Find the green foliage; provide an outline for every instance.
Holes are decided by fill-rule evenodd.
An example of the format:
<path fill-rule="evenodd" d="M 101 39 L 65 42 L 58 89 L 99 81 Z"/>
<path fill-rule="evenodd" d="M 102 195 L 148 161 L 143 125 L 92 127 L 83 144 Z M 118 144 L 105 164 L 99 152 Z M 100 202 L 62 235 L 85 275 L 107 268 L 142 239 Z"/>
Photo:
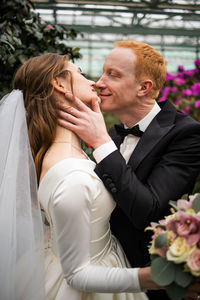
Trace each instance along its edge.
<path fill-rule="evenodd" d="M 172 283 L 172 284 L 166 287 L 165 288 L 168 295 L 171 300 L 181 300 L 185 297 L 187 290 L 187 289 L 180 286 L 175 283 Z"/>
<path fill-rule="evenodd" d="M 184 288 L 188 286 L 192 281 L 193 280 L 193 276 L 188 272 L 183 272 L 184 266 L 183 268 L 183 264 L 175 264 L 175 283 L 180 286 Z"/>
<path fill-rule="evenodd" d="M 183 272 L 183 264 L 179 265 L 166 260 L 165 258 L 156 256 L 158 257 L 153 257 L 152 263 L 151 266 L 151 276 L 154 281 L 159 285 L 165 287 L 167 293 L 172 300 L 182 300 L 185 295 L 187 290 L 186 288 L 192 282 L 193 278 L 191 274 L 187 272 Z"/>
<path fill-rule="evenodd" d="M 19 66 L 31 57 L 44 54 L 48 52 L 52 52 L 60 54 L 68 54 L 71 60 L 73 60 L 80 57 L 79 48 L 72 48 L 66 45 L 67 39 L 76 39 L 77 33 L 72 29 L 68 29 L 64 26 L 43 21 L 40 17 L 34 10 L 34 5 L 32 1 L 28 0 L 1 0 L 0 7 L 0 72 L 1 76 L 0 87 L 0 98 L 11 89 L 13 76 Z"/>
<path fill-rule="evenodd" d="M 177 208 L 177 201 L 174 201 L 170 200 L 169 203 L 175 210 L 175 211 L 179 210 Z M 187 198 L 186 197 L 186 199 L 187 199 Z"/>
<path fill-rule="evenodd" d="M 115 124 L 120 122 L 120 120 L 114 115 L 110 113 L 104 113 L 104 115 L 103 113 L 106 124 L 107 130 L 108 130 Z"/>
<path fill-rule="evenodd" d="M 195 186 L 193 192 L 193 194 L 198 193 L 200 192 L 200 175 L 199 175 L 196 181 Z"/>
<path fill-rule="evenodd" d="M 165 233 L 161 234 L 155 239 L 155 247 L 158 248 L 162 248 L 166 246 L 168 242 L 167 234 Z"/>
<path fill-rule="evenodd" d="M 151 276 L 154 282 L 161 286 L 166 286 L 170 284 L 174 281 L 175 277 L 175 267 L 173 263 L 166 260 L 165 258 L 161 257 L 157 257 L 152 261 L 151 268 Z"/>
<path fill-rule="evenodd" d="M 81 141 L 82 148 L 83 150 L 88 156 L 91 160 L 95 161 L 94 157 L 93 156 L 93 151 L 94 151 L 93 147 L 92 147 L 84 142 L 85 141 Z"/>
<path fill-rule="evenodd" d="M 200 194 L 198 194 L 195 198 L 192 204 L 192 206 L 195 212 L 198 213 L 200 210 Z"/>

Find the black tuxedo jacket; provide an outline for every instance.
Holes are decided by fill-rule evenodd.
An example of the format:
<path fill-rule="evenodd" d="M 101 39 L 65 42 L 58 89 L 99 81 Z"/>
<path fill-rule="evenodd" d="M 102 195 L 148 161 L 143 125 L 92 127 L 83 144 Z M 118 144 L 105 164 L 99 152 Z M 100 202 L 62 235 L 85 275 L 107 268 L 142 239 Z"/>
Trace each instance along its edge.
<path fill-rule="evenodd" d="M 113 233 L 119 240 L 130 262 L 133 267 L 140 267 L 146 265 L 149 261 L 148 248 L 151 232 L 144 232 L 145 227 L 150 225 L 150 222 L 157 221 L 170 213 L 169 208 L 169 200 L 176 200 L 186 193 L 191 194 L 194 186 L 195 180 L 200 171 L 200 124 L 191 118 L 176 110 L 170 102 L 166 101 L 158 104 L 161 106 L 161 110 L 152 121 L 140 139 L 127 164 L 118 149 L 102 160 L 96 167 L 95 171 L 102 180 L 107 189 L 110 191 L 117 204 L 115 209 L 111 217 L 111 228 Z M 113 127 L 109 133 L 118 147 L 120 146 L 121 138 L 117 133 Z"/>

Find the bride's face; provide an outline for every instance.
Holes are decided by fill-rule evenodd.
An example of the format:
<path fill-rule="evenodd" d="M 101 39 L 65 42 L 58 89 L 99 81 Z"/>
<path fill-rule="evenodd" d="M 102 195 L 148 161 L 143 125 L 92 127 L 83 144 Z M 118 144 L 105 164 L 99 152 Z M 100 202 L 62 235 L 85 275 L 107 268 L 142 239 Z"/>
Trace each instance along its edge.
<path fill-rule="evenodd" d="M 80 99 L 86 104 L 90 106 L 92 98 L 96 98 L 97 97 L 97 93 L 94 87 L 95 82 L 90 80 L 86 79 L 80 68 L 70 62 L 67 62 L 67 66 L 66 69 L 70 71 L 72 75 L 73 79 L 73 90 L 74 96 L 79 98 Z"/>

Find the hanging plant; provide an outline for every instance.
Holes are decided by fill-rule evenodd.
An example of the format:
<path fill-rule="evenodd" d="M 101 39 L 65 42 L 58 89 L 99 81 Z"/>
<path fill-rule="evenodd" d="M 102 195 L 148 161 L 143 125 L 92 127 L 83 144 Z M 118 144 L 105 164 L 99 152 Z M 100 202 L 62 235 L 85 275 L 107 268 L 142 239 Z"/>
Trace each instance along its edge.
<path fill-rule="evenodd" d="M 0 7 L 0 71 L 1 75 L 0 88 L 0 98 L 12 88 L 12 79 L 15 72 L 19 66 L 31 57 L 44 54 L 48 52 L 52 52 L 60 54 L 68 54 L 72 61 L 75 59 L 80 57 L 79 48 L 72 48 L 67 45 L 67 40 L 74 40 L 78 34 L 75 30 L 66 28 L 65 26 L 47 22 L 41 19 L 41 17 L 34 10 L 34 5 L 32 1 L 26 0 L 1 0 Z"/>

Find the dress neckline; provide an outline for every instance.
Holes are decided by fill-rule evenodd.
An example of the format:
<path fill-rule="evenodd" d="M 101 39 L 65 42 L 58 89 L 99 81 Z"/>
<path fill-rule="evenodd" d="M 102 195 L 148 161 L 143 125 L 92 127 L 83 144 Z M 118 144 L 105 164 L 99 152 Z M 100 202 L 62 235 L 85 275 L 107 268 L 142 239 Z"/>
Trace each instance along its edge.
<path fill-rule="evenodd" d="M 44 181 L 46 181 L 46 178 L 48 178 L 50 174 L 51 174 L 53 170 L 57 168 L 60 164 L 62 164 L 66 161 L 71 160 L 83 162 L 85 164 L 86 162 L 92 165 L 96 165 L 96 163 L 90 159 L 79 158 L 73 157 L 68 157 L 70 158 L 66 158 L 61 160 L 56 163 L 51 167 L 48 170 L 43 177 L 39 184 L 39 185 L 38 189 L 41 186 Z"/>

